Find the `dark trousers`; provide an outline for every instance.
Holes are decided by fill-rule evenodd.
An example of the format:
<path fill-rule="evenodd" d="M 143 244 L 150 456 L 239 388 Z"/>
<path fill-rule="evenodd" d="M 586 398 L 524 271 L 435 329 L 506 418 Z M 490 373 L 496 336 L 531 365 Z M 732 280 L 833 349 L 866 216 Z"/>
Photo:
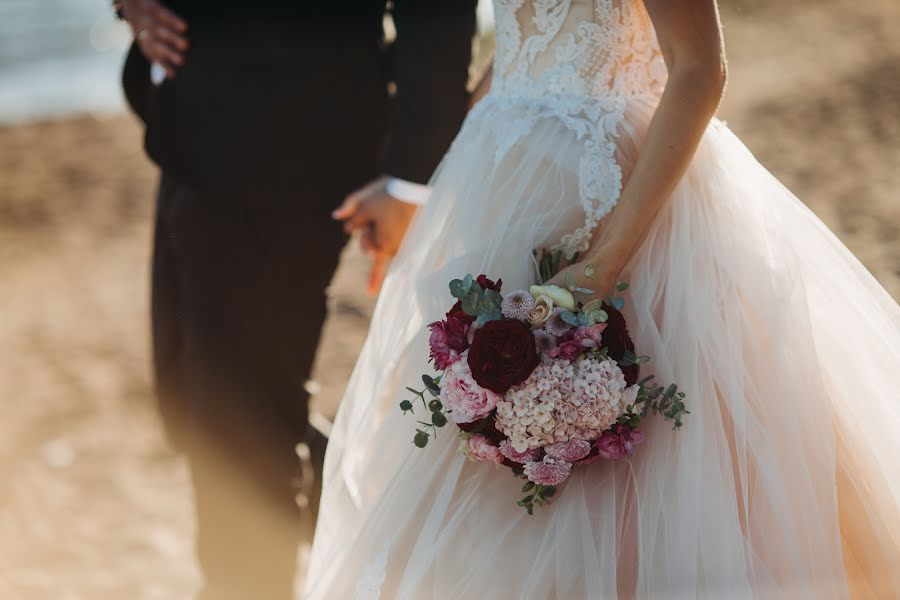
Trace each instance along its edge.
<path fill-rule="evenodd" d="M 189 459 L 198 517 L 197 552 L 206 582 L 201 598 L 220 600 L 259 598 L 275 600 L 291 598 L 298 542 L 311 539 L 316 516 L 324 439 L 309 429 L 305 384 L 309 376 L 326 311 L 325 290 L 336 267 L 345 236 L 328 215 L 341 198 L 319 197 L 318 204 L 238 205 L 217 202 L 164 174 L 160 183 L 152 268 L 152 312 L 154 363 L 160 409 L 172 441 Z M 311 457 L 304 466 L 294 450 L 300 442 L 310 449 Z"/>

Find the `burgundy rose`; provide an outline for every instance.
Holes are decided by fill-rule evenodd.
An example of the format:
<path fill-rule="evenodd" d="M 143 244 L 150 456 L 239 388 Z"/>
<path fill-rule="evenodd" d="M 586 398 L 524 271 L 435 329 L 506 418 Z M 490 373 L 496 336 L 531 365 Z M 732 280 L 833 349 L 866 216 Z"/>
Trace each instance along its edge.
<path fill-rule="evenodd" d="M 605 328 L 602 333 L 602 346 L 607 348 L 609 357 L 617 362 L 621 361 L 627 351 L 634 353 L 635 348 L 634 343 L 628 333 L 624 317 L 620 311 L 605 302 L 601 307 L 608 315 Z M 639 365 L 632 365 L 627 367 L 620 367 L 629 386 L 637 382 L 639 374 Z"/>
<path fill-rule="evenodd" d="M 476 317 L 469 315 L 463 310 L 461 300 L 457 301 L 445 316 L 455 318 L 468 325 L 475 321 Z M 487 278 L 486 274 L 480 274 L 475 280 L 483 290 L 489 289 L 500 293 L 503 279 L 499 279 L 495 282 Z"/>
<path fill-rule="evenodd" d="M 507 438 L 497 429 L 495 422 L 494 415 L 491 414 L 481 419 L 467 423 L 457 423 L 457 426 L 463 431 L 471 433 L 480 433 L 490 440 L 494 444 L 498 445 Z"/>
<path fill-rule="evenodd" d="M 537 352 L 535 339 L 530 327 L 518 320 L 503 319 L 488 322 L 476 331 L 467 359 L 474 379 L 481 387 L 502 394 L 511 387 L 525 381 L 541 362 Z"/>
<path fill-rule="evenodd" d="M 438 370 L 444 370 L 455 362 L 468 346 L 467 333 L 467 325 L 455 318 L 449 317 L 444 321 L 439 321 L 432 323 L 428 326 L 431 332 L 429 340 L 430 350 L 430 356 Z"/>

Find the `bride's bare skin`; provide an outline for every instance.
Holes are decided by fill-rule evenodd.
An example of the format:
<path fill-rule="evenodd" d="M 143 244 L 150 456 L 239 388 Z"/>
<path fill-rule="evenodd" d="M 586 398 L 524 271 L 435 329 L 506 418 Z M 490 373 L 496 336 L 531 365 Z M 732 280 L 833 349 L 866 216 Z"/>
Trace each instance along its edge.
<path fill-rule="evenodd" d="M 686 172 L 705 131 L 718 106 L 725 88 L 727 73 L 723 41 L 716 0 L 645 0 L 645 6 L 653 22 L 669 74 L 667 84 L 649 128 L 638 159 L 613 213 L 585 257 L 555 277 L 551 283 L 565 285 L 567 270 L 579 286 L 605 293 L 612 290 L 618 276 L 651 224 Z M 592 279 L 585 278 L 585 267 L 591 263 L 596 269 Z"/>

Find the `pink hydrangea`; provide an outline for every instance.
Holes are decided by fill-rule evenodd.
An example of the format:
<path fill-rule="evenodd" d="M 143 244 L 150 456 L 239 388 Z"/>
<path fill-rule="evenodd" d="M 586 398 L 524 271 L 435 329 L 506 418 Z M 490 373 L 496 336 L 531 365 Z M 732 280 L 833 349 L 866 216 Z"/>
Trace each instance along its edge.
<path fill-rule="evenodd" d="M 541 462 L 529 462 L 524 465 L 524 473 L 527 478 L 535 484 L 556 486 L 562 483 L 569 475 L 573 464 L 546 456 Z"/>
<path fill-rule="evenodd" d="M 513 462 L 522 464 L 537 461 L 540 456 L 540 449 L 530 449 L 524 452 L 519 452 L 514 449 L 508 440 L 503 440 L 500 444 L 499 449 L 500 453 L 506 458 Z"/>
<path fill-rule="evenodd" d="M 508 438 L 511 446 L 519 453 L 574 439 L 584 440 L 590 442 L 597 439 L 602 433 L 613 426 L 624 411 L 633 394 L 627 391 L 623 373 L 614 361 L 591 355 L 575 362 L 557 358 L 538 366 L 525 382 L 509 389 L 497 403 L 496 424 L 499 431 Z"/>
<path fill-rule="evenodd" d="M 432 323 L 428 326 L 431 331 L 429 340 L 430 350 L 430 355 L 437 369 L 444 370 L 459 359 L 460 355 L 468 347 L 467 330 L 467 325 L 455 317 L 449 317 L 444 321 L 439 321 Z"/>
<path fill-rule="evenodd" d="M 454 362 L 446 369 L 442 377 L 440 399 L 444 406 L 448 408 L 450 418 L 457 423 L 468 423 L 483 418 L 493 411 L 501 397 L 497 394 L 478 385 L 473 378 L 466 359 L 467 350 Z"/>
<path fill-rule="evenodd" d="M 601 347 L 601 334 L 608 325 L 605 323 L 599 323 L 589 327 L 581 327 L 577 329 L 573 337 L 573 341 L 574 341 L 584 348 L 597 348 Z"/>
<path fill-rule="evenodd" d="M 467 455 L 476 460 L 482 462 L 500 465 L 503 461 L 503 456 L 500 449 L 489 441 L 487 437 L 481 434 L 476 433 L 470 435 L 466 443 L 467 445 L 466 451 Z"/>
<path fill-rule="evenodd" d="M 547 446 L 544 450 L 547 456 L 564 462 L 573 463 L 586 457 L 591 451 L 592 447 L 591 443 L 581 439 L 574 438 L 566 442 L 561 442 Z"/>

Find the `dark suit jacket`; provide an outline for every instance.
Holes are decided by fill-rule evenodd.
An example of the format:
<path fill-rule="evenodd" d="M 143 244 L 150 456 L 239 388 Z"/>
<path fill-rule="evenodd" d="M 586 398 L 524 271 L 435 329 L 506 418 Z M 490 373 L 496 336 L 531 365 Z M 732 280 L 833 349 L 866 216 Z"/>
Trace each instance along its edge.
<path fill-rule="evenodd" d="M 148 84 L 149 65 L 133 48 L 122 76 L 127 97 L 147 126 L 145 144 L 148 155 L 170 175 L 217 199 L 254 203 L 298 203 L 300 197 L 330 196 L 347 192 L 379 172 L 417 182 L 426 182 L 454 137 L 466 113 L 468 97 L 465 88 L 475 26 L 475 0 L 394 0 L 392 11 L 398 38 L 391 48 L 384 46 L 382 24 L 386 0 L 256 0 L 173 0 L 168 4 L 188 22 L 190 49 L 175 78 L 156 88 Z M 396 82 L 396 97 L 388 97 L 387 82 Z"/>

